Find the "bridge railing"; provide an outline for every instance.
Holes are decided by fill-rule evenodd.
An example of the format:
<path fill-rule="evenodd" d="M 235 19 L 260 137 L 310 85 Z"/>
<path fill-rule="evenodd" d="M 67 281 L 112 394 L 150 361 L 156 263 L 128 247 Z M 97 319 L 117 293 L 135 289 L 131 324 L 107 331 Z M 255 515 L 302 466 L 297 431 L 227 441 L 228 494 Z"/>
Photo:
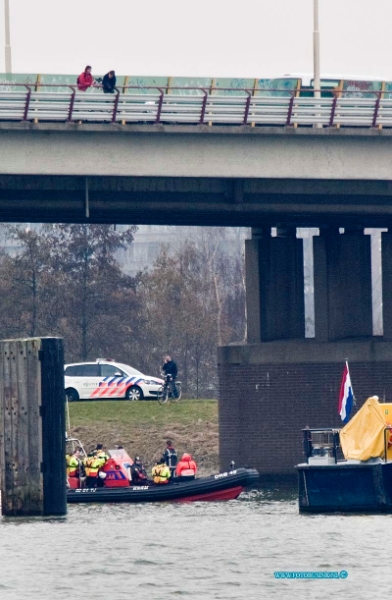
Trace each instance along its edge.
<path fill-rule="evenodd" d="M 377 91 L 363 91 L 359 97 L 354 93 L 323 89 L 321 98 L 300 95 L 301 90 L 242 89 L 187 87 L 144 87 L 142 93 L 136 85 L 117 88 L 113 94 L 83 92 L 73 85 L 59 87 L 46 84 L 43 92 L 38 86 L 27 84 L 14 84 L 12 90 L 0 90 L 0 121 L 88 122 L 117 123 L 137 123 L 146 124 L 161 123 L 223 125 L 284 126 L 312 126 L 316 124 L 327 127 L 392 127 L 392 99 Z"/>

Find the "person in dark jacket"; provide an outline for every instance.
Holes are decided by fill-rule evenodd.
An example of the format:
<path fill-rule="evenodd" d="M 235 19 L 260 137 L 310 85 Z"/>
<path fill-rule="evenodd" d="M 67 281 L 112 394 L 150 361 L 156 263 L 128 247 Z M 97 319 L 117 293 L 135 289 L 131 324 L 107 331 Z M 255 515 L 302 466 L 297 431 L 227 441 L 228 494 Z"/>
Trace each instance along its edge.
<path fill-rule="evenodd" d="M 164 359 L 164 363 L 162 367 L 162 372 L 164 373 L 166 380 L 170 382 L 172 394 L 174 398 L 178 398 L 178 391 L 175 382 L 177 375 L 178 371 L 176 362 L 168 355 Z M 170 391 L 170 386 L 169 389 Z"/>
<path fill-rule="evenodd" d="M 160 463 L 164 463 L 169 467 L 172 477 L 174 476 L 177 465 L 178 458 L 177 453 L 173 445 L 171 440 L 167 440 L 166 444 L 166 448 L 160 461 Z"/>
<path fill-rule="evenodd" d="M 102 82 L 103 90 L 104 93 L 115 93 L 116 81 L 115 71 L 112 70 L 107 73 L 103 78 Z"/>
<path fill-rule="evenodd" d="M 131 471 L 132 481 L 131 485 L 136 485 L 146 483 L 148 482 L 148 476 L 145 468 L 139 456 L 136 456 L 133 464 L 131 467 Z"/>

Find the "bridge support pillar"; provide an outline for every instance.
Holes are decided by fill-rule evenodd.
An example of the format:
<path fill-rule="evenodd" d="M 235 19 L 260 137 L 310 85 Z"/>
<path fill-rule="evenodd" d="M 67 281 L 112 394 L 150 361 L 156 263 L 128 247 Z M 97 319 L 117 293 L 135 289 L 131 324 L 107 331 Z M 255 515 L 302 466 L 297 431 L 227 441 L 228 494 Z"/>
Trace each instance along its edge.
<path fill-rule="evenodd" d="M 320 236 L 314 238 L 314 287 L 315 309 L 315 336 L 318 341 L 325 341 L 356 337 L 369 337 L 373 334 L 372 313 L 371 254 L 371 245 L 370 236 L 365 235 L 360 231 L 347 231 L 343 235 L 336 231 L 322 230 Z"/>
<path fill-rule="evenodd" d="M 381 244 L 382 252 L 382 297 L 383 331 L 384 340 L 392 340 L 392 232 L 382 232 L 382 240 Z"/>
<path fill-rule="evenodd" d="M 250 344 L 278 339 L 292 339 L 304 337 L 305 326 L 304 299 L 303 240 L 296 238 L 296 229 L 277 229 L 277 237 L 271 237 L 269 229 L 253 229 L 252 230 L 252 239 L 246 242 L 245 257 L 246 265 L 247 313 L 247 339 Z"/>
<path fill-rule="evenodd" d="M 62 515 L 66 513 L 65 430 L 64 360 L 62 340 L 55 338 L 34 338 L 31 339 L 8 340 L 0 342 L 0 459 L 2 514 L 10 516 L 53 515 Z"/>

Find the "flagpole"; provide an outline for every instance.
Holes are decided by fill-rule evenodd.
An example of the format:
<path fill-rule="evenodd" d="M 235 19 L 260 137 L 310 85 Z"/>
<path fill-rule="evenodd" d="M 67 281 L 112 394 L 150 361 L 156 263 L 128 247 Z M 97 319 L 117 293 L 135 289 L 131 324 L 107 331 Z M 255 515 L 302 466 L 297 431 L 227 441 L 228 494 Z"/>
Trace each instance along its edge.
<path fill-rule="evenodd" d="M 352 383 L 350 372 L 349 369 L 348 360 L 346 357 L 346 361 L 345 359 L 347 369 L 350 379 L 351 386 L 353 397 L 353 402 L 354 406 L 357 406 L 355 395 L 353 388 Z"/>
<path fill-rule="evenodd" d="M 320 92 L 321 85 L 320 80 L 320 42 L 319 19 L 319 0 L 313 0 L 313 17 L 314 21 L 313 34 L 313 47 L 314 69 L 313 77 L 314 79 L 314 97 L 319 99 L 321 95 Z"/>

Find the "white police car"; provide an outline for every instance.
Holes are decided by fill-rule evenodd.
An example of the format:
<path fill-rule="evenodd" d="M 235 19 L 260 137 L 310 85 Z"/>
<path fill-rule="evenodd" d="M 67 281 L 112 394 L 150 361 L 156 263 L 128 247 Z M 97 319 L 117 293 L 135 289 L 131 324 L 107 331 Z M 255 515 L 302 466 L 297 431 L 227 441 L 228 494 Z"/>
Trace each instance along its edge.
<path fill-rule="evenodd" d="M 94 362 L 77 363 L 65 365 L 65 392 L 69 401 L 76 401 L 80 399 L 123 398 L 131 400 L 138 400 L 151 397 L 157 397 L 158 391 L 163 383 L 161 378 L 147 376 L 130 366 L 107 359 L 98 359 Z"/>

